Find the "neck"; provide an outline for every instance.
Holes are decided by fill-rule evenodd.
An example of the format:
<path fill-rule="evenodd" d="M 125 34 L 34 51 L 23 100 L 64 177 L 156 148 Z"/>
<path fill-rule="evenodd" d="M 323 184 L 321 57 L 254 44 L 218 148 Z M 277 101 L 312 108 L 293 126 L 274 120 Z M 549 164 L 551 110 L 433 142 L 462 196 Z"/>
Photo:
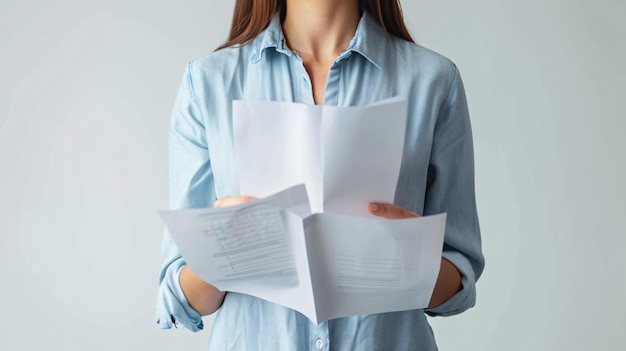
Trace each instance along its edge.
<path fill-rule="evenodd" d="M 354 35 L 360 18 L 358 0 L 287 0 L 287 9 L 285 19 L 282 25 L 284 34 L 289 48 L 302 56 L 307 56 L 319 62 L 333 60 L 346 49 Z"/>

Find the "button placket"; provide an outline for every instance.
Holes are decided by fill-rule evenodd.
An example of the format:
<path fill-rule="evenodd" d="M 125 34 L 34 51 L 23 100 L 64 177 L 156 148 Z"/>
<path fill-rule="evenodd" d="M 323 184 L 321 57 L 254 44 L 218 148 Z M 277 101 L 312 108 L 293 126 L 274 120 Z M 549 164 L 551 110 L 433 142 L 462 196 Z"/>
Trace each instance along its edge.
<path fill-rule="evenodd" d="M 302 71 L 301 80 L 301 87 L 300 89 L 301 101 L 306 103 L 313 104 L 314 102 L 313 97 L 313 93 L 312 84 L 304 66 L 300 61 L 301 65 L 302 66 L 298 68 Z"/>
<path fill-rule="evenodd" d="M 341 68 L 342 64 L 341 59 L 337 59 L 330 68 L 326 83 L 324 97 L 324 104 L 336 106 L 338 103 L 339 94 L 341 77 Z"/>
<path fill-rule="evenodd" d="M 311 322 L 310 329 L 310 341 L 309 347 L 311 351 L 324 350 L 328 350 L 330 346 L 329 345 L 329 333 L 328 326 L 327 322 L 324 322 L 319 325 L 315 325 Z"/>

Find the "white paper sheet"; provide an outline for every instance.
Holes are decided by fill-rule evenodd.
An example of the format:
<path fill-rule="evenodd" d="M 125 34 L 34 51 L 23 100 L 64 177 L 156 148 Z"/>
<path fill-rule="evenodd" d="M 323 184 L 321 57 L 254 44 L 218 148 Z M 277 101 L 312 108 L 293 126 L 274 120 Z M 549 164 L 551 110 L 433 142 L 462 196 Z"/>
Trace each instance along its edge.
<path fill-rule="evenodd" d="M 228 291 L 240 281 L 245 281 L 247 285 L 252 281 L 258 284 L 296 285 L 298 281 L 287 229 L 285 225 L 283 210 L 288 208 L 295 217 L 303 217 L 309 215 L 308 200 L 304 187 L 300 186 L 268 198 L 226 208 L 193 209 L 173 211 L 161 211 L 160 215 L 174 239 L 182 255 L 200 278 Z"/>
<path fill-rule="evenodd" d="M 298 185 L 267 198 L 228 208 L 167 211 L 160 212 L 165 224 L 186 261 L 201 278 L 222 290 L 245 293 L 297 310 L 318 324 L 329 319 L 352 315 L 406 310 L 427 307 L 440 267 L 446 214 L 399 220 L 388 220 L 380 218 L 366 218 L 333 214 L 314 214 L 309 216 L 308 203 L 304 185 Z"/>
<path fill-rule="evenodd" d="M 364 218 L 330 214 L 315 214 L 305 220 L 305 233 L 318 321 L 367 313 L 378 313 L 423 308 L 429 303 L 439 270 L 445 225 L 445 214 L 400 220 L 388 220 L 380 218 Z"/>
<path fill-rule="evenodd" d="M 401 165 L 406 124 L 407 102 L 397 97 L 366 106 L 353 107 L 319 106 L 280 102 L 233 101 L 233 122 L 234 144 L 237 161 L 241 193 L 261 198 L 298 184 L 305 183 L 310 199 L 310 206 L 313 213 L 327 212 L 360 216 L 369 216 L 366 204 L 373 201 L 392 203 Z"/>

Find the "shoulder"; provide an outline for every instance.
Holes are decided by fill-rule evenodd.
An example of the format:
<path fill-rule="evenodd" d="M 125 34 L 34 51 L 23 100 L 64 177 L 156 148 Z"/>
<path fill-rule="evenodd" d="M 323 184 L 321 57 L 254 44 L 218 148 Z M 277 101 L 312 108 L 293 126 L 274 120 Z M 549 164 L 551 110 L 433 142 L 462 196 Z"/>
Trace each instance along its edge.
<path fill-rule="evenodd" d="M 188 63 L 189 74 L 193 77 L 198 77 L 209 76 L 213 78 L 221 76 L 230 76 L 239 67 L 246 63 L 246 61 L 250 61 L 251 53 L 250 45 L 224 48 L 193 60 Z"/>
<path fill-rule="evenodd" d="M 248 71 L 252 64 L 255 51 L 254 42 L 246 45 L 229 47 L 221 49 L 193 60 L 188 63 L 186 72 L 189 83 L 199 100 L 210 98 L 214 104 L 216 98 L 220 96 L 236 97 L 242 90 L 248 75 Z"/>
<path fill-rule="evenodd" d="M 457 67 L 453 61 L 443 55 L 421 45 L 398 38 L 395 38 L 389 41 L 391 46 L 390 55 L 386 58 L 403 73 L 410 77 L 419 78 L 420 80 L 424 79 L 433 83 L 437 82 L 444 86 L 450 86 L 458 73 Z"/>
<path fill-rule="evenodd" d="M 454 69 L 455 64 L 448 58 L 437 52 L 418 44 L 395 38 L 394 43 L 397 52 L 410 62 L 416 62 L 428 67 L 445 71 Z"/>
<path fill-rule="evenodd" d="M 423 76 L 424 74 L 447 75 L 456 70 L 454 63 L 443 55 L 400 37 L 388 34 L 378 21 L 370 13 L 365 12 L 357 30 L 355 46 L 355 50 L 361 53 L 371 61 L 388 71 L 388 73 L 396 73 L 409 75 L 416 74 Z"/>

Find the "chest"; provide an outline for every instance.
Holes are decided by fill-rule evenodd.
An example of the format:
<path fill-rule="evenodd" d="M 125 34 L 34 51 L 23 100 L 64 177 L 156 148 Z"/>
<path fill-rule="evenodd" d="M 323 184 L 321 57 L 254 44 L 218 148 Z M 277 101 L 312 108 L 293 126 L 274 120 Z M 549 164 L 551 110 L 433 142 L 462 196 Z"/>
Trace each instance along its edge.
<path fill-rule="evenodd" d="M 267 61 L 272 63 L 249 66 L 237 80 L 229 80 L 211 93 L 211 104 L 206 103 L 206 130 L 216 194 L 219 197 L 239 194 L 238 179 L 232 135 L 232 100 L 286 101 L 310 104 L 316 103 L 325 105 L 354 106 L 363 105 L 399 95 L 407 97 L 409 101 L 409 113 L 401 173 L 401 180 L 398 186 L 408 196 L 414 198 L 423 198 L 421 191 L 425 185 L 432 134 L 432 122 L 436 111 L 431 100 L 417 93 L 419 86 L 406 79 L 398 71 L 378 69 L 359 55 L 330 65 L 316 65 L 308 66 L 293 57 L 279 57 Z M 419 183 L 421 186 L 407 188 L 404 183 L 407 178 L 412 184 Z M 242 84 L 231 84 L 238 81 Z"/>
<path fill-rule="evenodd" d="M 332 66 L 332 61 L 327 63 L 319 62 L 308 61 L 304 60 L 303 65 L 309 77 L 311 83 L 311 87 L 312 95 L 314 103 L 318 105 L 323 103 L 324 99 L 324 94 L 326 89 L 326 85 L 329 72 Z"/>

